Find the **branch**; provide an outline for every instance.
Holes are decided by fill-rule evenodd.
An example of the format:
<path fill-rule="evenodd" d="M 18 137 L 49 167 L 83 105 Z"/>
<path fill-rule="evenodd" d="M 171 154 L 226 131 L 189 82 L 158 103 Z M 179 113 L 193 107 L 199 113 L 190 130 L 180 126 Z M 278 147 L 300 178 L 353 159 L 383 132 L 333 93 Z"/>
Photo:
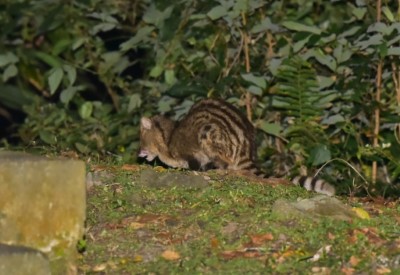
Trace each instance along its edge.
<path fill-rule="evenodd" d="M 251 68 L 250 67 L 249 49 L 248 45 L 249 43 L 249 39 L 248 35 L 244 32 L 241 31 L 241 34 L 243 38 L 244 44 L 245 65 L 246 72 L 249 73 Z M 250 120 L 248 121 L 252 121 L 252 116 L 251 103 L 252 97 L 250 93 L 250 92 L 247 91 L 245 95 L 245 100 L 246 106 L 247 118 Z"/>
<path fill-rule="evenodd" d="M 380 60 L 378 64 L 377 70 L 377 74 L 376 93 L 375 99 L 378 106 L 375 108 L 374 115 L 375 118 L 374 123 L 373 147 L 378 147 L 379 138 L 380 122 L 380 111 L 379 107 L 381 98 L 382 87 L 381 86 L 382 78 L 382 74 L 383 60 Z M 377 172 L 377 163 L 375 160 L 372 164 L 372 179 L 371 177 L 372 184 L 376 184 Z M 379 22 L 381 21 L 381 0 L 377 0 L 377 12 L 376 21 Z"/>

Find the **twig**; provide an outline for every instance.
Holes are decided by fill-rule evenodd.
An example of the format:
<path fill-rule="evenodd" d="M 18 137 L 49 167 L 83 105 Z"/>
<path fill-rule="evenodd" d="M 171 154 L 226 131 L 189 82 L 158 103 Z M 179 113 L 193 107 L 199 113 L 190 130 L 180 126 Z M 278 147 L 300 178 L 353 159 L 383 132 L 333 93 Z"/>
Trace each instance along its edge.
<path fill-rule="evenodd" d="M 243 38 L 244 44 L 245 64 L 245 68 L 247 73 L 251 72 L 250 71 L 249 49 L 248 47 L 249 39 L 246 33 L 245 32 L 241 32 Z M 246 106 L 247 118 L 250 120 L 248 121 L 252 121 L 252 117 L 251 102 L 252 98 L 250 92 L 248 91 L 246 91 L 245 98 L 245 102 Z"/>
<path fill-rule="evenodd" d="M 363 180 L 367 185 L 369 184 L 368 182 L 355 167 L 345 160 L 343 159 L 337 158 L 333 158 L 335 159 L 332 159 L 323 164 L 317 171 L 314 176 L 315 178 L 320 173 L 325 166 L 331 162 L 336 161 L 341 161 L 347 164 L 351 169 L 355 171 L 358 176 L 363 179 Z"/>
<path fill-rule="evenodd" d="M 391 64 L 392 68 L 392 78 L 395 85 L 396 97 L 397 105 L 400 106 L 400 71 L 399 66 L 396 66 L 396 64 L 393 60 Z M 400 143 L 399 139 L 400 135 L 400 124 L 398 123 L 397 122 L 394 132 L 394 134 L 398 143 Z M 399 8 L 400 10 L 400 5 Z"/>
<path fill-rule="evenodd" d="M 378 145 L 379 139 L 378 141 L 380 126 L 380 112 L 379 105 L 381 98 L 382 87 L 381 86 L 382 78 L 382 74 L 383 60 L 380 60 L 378 64 L 377 71 L 376 95 L 375 98 L 376 102 L 378 105 L 375 109 L 374 114 L 375 120 L 374 124 L 373 147 L 377 147 Z M 371 180 L 374 185 L 376 183 L 377 173 L 377 161 L 373 161 L 372 166 L 372 176 Z M 377 17 L 376 21 L 379 22 L 381 21 L 381 0 L 377 0 Z"/>
<path fill-rule="evenodd" d="M 224 73 L 224 77 L 228 76 L 230 71 L 237 62 L 239 58 L 243 48 L 244 43 L 244 39 L 243 35 L 241 35 L 241 39 L 240 43 L 239 48 L 237 51 L 237 53 L 234 58 L 232 62 L 225 71 Z"/>

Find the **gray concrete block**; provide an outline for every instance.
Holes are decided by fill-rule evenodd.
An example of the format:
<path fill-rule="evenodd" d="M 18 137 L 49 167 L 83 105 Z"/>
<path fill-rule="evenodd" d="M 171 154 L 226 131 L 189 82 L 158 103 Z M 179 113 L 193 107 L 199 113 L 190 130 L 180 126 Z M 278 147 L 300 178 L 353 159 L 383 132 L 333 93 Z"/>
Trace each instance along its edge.
<path fill-rule="evenodd" d="M 51 258 L 69 256 L 75 253 L 77 241 L 82 238 L 84 231 L 84 224 L 86 208 L 85 165 L 82 161 L 63 159 L 50 159 L 17 152 L 0 152 L 0 243 L 20 245 L 34 248 L 45 253 Z"/>
<path fill-rule="evenodd" d="M 50 275 L 51 273 L 49 261 L 45 255 L 39 251 L 34 249 L 21 246 L 13 246 L 2 244 L 0 244 L 0 274 L 15 275 L 25 275 L 29 274 L 42 275 Z"/>

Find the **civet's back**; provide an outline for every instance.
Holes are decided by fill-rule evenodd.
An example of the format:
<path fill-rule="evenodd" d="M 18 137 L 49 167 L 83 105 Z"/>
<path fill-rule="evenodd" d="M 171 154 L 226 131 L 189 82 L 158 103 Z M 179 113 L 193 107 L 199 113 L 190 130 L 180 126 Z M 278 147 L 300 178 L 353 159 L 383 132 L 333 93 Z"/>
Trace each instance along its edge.
<path fill-rule="evenodd" d="M 139 156 L 146 157 L 149 162 L 157 157 L 163 162 L 171 167 L 188 168 L 195 170 L 206 170 L 212 168 L 235 170 L 246 170 L 256 175 L 264 177 L 263 173 L 258 169 L 255 163 L 256 154 L 255 135 L 255 128 L 247 118 L 234 106 L 222 100 L 216 99 L 204 99 L 193 105 L 187 115 L 181 120 L 177 122 L 162 116 L 157 116 L 150 118 L 142 117 L 141 122 L 141 143 Z M 302 186 L 309 190 L 312 190 L 329 195 L 333 195 L 335 191 L 331 185 L 321 180 L 314 180 L 309 177 L 296 177 L 294 183 Z"/>

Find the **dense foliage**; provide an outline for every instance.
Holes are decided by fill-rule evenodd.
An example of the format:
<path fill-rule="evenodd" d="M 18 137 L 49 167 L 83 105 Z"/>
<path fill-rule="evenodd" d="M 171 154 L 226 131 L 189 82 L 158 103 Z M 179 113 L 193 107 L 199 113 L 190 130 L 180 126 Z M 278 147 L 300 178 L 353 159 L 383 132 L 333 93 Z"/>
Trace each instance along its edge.
<path fill-rule="evenodd" d="M 126 0 L 112 1 L 86 0 L 82 1 L 20 0 L 16 1 L 6 0 L 0 6 L 1 41 L 0 46 L 0 118 L 13 122 L 7 131 L 8 139 L 2 139 L 6 146 L 11 137 L 31 146 L 46 144 L 62 150 L 76 150 L 84 154 L 104 154 L 108 152 L 121 156 L 124 161 L 135 161 L 138 144 L 138 123 L 141 116 L 164 113 L 178 118 L 185 113 L 194 101 L 204 97 L 221 97 L 240 107 L 261 131 L 258 139 L 260 160 L 273 176 L 292 173 L 293 168 L 315 168 L 327 162 L 323 173 L 332 181 L 342 182 L 344 187 L 353 184 L 353 191 L 364 190 L 367 184 L 354 170 L 370 182 L 379 182 L 380 190 L 392 189 L 399 180 L 400 168 L 399 154 L 400 90 L 400 22 L 399 2 L 385 1 L 380 5 L 372 1 L 360 0 L 354 1 L 288 0 L 270 1 L 242 0 L 190 1 L 130 1 Z M 12 117 L 16 114 L 26 119 L 22 122 Z"/>

